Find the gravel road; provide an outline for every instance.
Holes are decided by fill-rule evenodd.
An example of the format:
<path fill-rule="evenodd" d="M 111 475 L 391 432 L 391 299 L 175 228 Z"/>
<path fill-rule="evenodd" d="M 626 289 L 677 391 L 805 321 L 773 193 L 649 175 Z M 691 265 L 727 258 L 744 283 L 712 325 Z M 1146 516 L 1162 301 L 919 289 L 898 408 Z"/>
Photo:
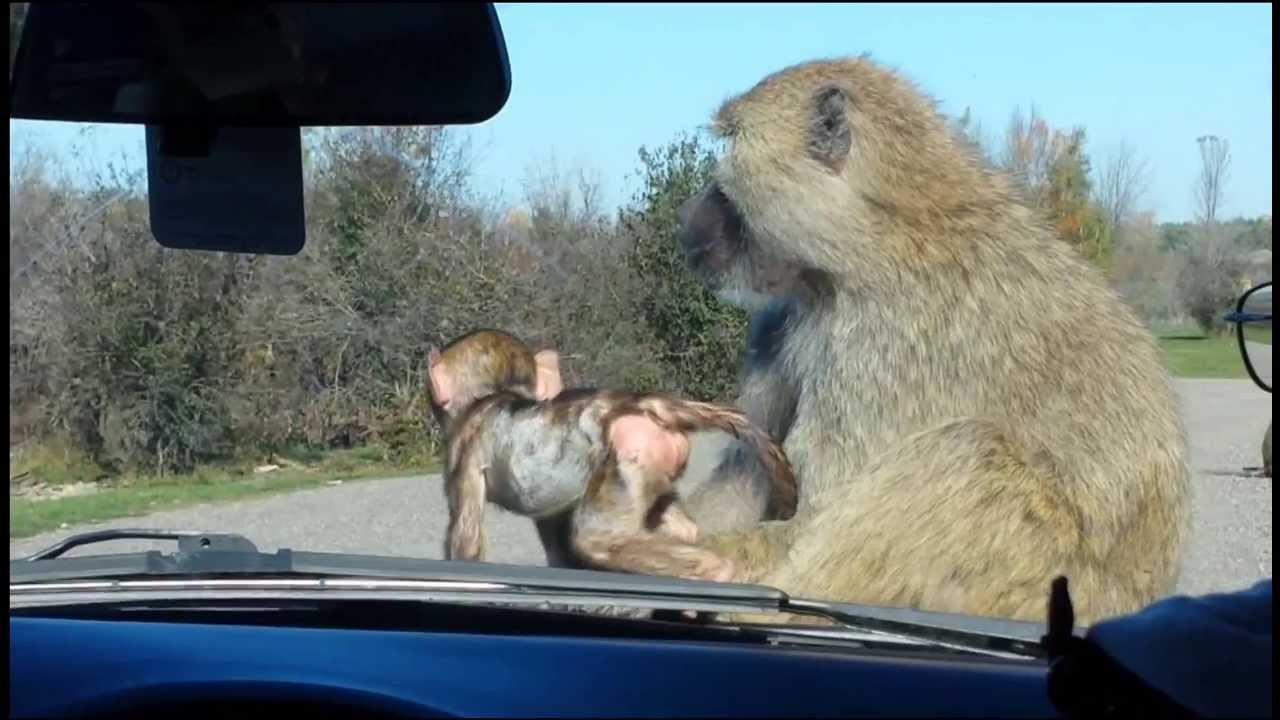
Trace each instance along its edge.
<path fill-rule="evenodd" d="M 10 543 L 10 559 L 25 555 L 71 532 L 112 527 L 190 528 L 238 532 L 250 538 L 265 552 L 281 547 L 319 551 L 362 553 L 439 558 L 446 516 L 439 476 L 421 476 L 377 480 L 355 481 L 273 497 L 225 504 L 200 506 L 58 531 Z M 1193 535 L 1179 585 L 1180 592 L 1198 593 L 1238 589 L 1272 573 L 1272 501 L 1270 479 L 1244 476 L 1242 467 L 1260 465 L 1260 444 L 1271 415 L 1271 397 L 1246 380 L 1183 380 L 1178 385 L 1192 445 L 1192 460 L 1195 471 Z M 491 561 L 535 565 L 545 562 L 537 537 L 529 521 L 491 509 L 486 518 Z M 696 482 L 705 474 L 722 440 L 719 436 L 703 436 L 695 444 L 689 479 Z M 72 551 L 70 556 L 167 547 L 143 542 L 120 541 Z"/>

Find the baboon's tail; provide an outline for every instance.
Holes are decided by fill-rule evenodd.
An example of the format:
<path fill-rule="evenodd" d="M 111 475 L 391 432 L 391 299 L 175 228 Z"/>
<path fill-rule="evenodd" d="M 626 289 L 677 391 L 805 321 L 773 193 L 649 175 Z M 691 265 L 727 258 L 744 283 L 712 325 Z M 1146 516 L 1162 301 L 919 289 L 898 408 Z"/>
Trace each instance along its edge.
<path fill-rule="evenodd" d="M 667 397 L 645 396 L 638 401 L 639 409 L 664 427 L 686 433 L 714 429 L 726 432 L 747 443 L 757 452 L 771 479 L 767 512 L 770 518 L 786 520 L 794 516 L 798 502 L 797 482 L 789 461 L 782 447 L 774 438 L 754 424 L 741 411 L 728 406 Z"/>

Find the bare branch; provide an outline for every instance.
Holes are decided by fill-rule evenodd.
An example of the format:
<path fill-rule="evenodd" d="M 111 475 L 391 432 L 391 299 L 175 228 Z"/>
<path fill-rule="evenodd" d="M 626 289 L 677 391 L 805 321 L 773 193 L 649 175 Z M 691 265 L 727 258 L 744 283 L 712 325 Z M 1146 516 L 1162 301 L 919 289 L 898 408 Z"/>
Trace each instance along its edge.
<path fill-rule="evenodd" d="M 1107 158 L 1096 186 L 1096 201 L 1106 214 L 1106 219 L 1115 232 L 1132 222 L 1139 203 L 1149 188 L 1149 167 L 1145 159 L 1137 154 L 1135 150 L 1126 140 L 1122 140 L 1118 148 Z"/>
<path fill-rule="evenodd" d="M 1055 155 L 1055 134 L 1033 106 L 1025 119 L 1020 109 L 1015 109 L 1010 119 L 1005 138 L 1005 146 L 1001 164 L 1014 176 L 1027 192 L 1031 202 L 1038 207 L 1043 205 L 1044 199 L 1042 190 L 1047 187 Z"/>
<path fill-rule="evenodd" d="M 1199 221 L 1206 225 L 1211 225 L 1216 221 L 1218 213 L 1224 201 L 1224 189 L 1229 176 L 1231 159 L 1229 145 L 1226 139 L 1211 135 L 1197 137 L 1201 158 L 1201 169 L 1193 188 Z"/>

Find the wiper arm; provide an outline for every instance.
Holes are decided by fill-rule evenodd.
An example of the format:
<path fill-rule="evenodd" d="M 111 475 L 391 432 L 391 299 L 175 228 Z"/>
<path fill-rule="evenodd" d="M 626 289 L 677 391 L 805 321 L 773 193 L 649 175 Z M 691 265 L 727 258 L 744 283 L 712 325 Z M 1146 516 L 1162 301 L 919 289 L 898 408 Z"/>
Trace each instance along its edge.
<path fill-rule="evenodd" d="M 200 550 L 258 552 L 258 548 L 246 538 L 238 534 L 214 533 L 190 530 L 144 529 L 110 529 L 76 534 L 22 559 L 30 562 L 57 558 L 75 547 L 116 540 L 178 540 L 180 552 L 193 552 Z"/>
<path fill-rule="evenodd" d="M 773 612 L 785 596 L 781 591 L 760 586 L 700 582 L 668 577 L 624 574 L 575 569 L 297 551 L 282 548 L 273 553 L 262 553 L 242 536 L 188 531 L 130 529 L 80 534 L 25 559 L 10 561 L 11 599 L 17 589 L 22 594 L 40 592 L 40 584 L 61 581 L 82 583 L 100 579 L 113 581 L 116 588 L 137 584 L 116 581 L 136 579 L 197 582 L 200 578 L 219 577 L 224 588 L 229 577 L 250 580 L 274 577 L 303 578 L 362 578 L 382 581 L 379 586 L 388 587 L 391 581 L 449 583 L 458 588 L 472 587 L 489 593 L 498 585 L 506 595 L 610 600 L 633 605 L 651 603 L 679 608 L 695 605 L 713 612 Z M 118 539 L 176 539 L 180 547 L 176 553 L 149 552 L 77 557 L 57 557 L 73 547 Z"/>

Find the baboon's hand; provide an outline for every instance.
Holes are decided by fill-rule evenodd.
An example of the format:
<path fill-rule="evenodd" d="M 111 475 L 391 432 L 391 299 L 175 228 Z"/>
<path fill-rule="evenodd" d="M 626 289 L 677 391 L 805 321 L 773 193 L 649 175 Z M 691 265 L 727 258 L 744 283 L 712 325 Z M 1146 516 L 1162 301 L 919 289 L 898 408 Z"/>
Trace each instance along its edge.
<path fill-rule="evenodd" d="M 667 508 L 662 517 L 658 530 L 684 542 L 692 544 L 698 542 L 699 536 L 699 529 L 696 523 L 674 504 Z"/>

